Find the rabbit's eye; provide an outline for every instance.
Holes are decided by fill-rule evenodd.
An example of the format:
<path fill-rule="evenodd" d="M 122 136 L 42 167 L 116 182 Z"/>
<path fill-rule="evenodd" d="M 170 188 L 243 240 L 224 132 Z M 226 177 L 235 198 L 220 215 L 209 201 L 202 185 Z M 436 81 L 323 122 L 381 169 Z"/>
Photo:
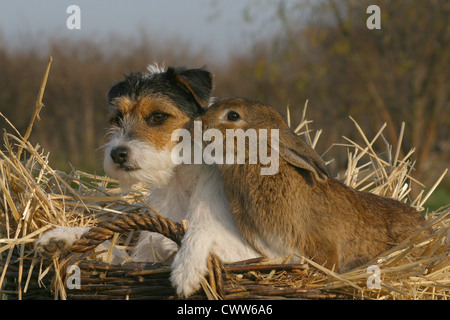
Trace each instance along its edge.
<path fill-rule="evenodd" d="M 238 121 L 236 120 L 240 119 L 240 115 L 236 112 L 234 111 L 230 111 L 227 115 L 227 120 L 232 121 Z"/>

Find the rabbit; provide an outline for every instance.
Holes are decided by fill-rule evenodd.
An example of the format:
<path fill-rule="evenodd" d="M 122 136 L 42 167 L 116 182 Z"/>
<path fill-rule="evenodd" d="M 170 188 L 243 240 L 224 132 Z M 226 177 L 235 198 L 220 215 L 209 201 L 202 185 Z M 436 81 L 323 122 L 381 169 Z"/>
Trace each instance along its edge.
<path fill-rule="evenodd" d="M 267 148 L 279 153 L 278 171 L 271 175 L 262 175 L 260 169 L 264 166 L 259 162 L 255 164 L 218 163 L 233 216 L 240 231 L 251 246 L 262 255 L 269 258 L 284 257 L 291 254 L 303 255 L 324 266 L 337 272 L 346 272 L 365 263 L 403 240 L 424 225 L 426 221 L 422 215 L 410 206 L 399 201 L 356 190 L 347 186 L 330 176 L 324 161 L 306 142 L 289 128 L 281 114 L 271 107 L 252 99 L 237 97 L 223 100 L 215 103 L 200 118 L 203 132 L 212 129 L 220 130 L 224 136 L 228 129 L 277 129 L 279 137 L 278 146 L 272 141 Z"/>

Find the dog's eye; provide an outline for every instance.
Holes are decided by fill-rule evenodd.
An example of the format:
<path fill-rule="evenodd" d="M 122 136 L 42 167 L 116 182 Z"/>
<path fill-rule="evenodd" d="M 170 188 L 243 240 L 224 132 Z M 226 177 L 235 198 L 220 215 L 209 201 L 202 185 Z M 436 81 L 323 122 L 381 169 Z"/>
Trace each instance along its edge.
<path fill-rule="evenodd" d="M 237 112 L 233 111 L 229 111 L 231 112 L 228 112 L 227 116 L 227 120 L 232 121 L 238 121 L 236 120 L 240 119 L 240 115 Z"/>
<path fill-rule="evenodd" d="M 167 118 L 169 115 L 165 113 L 159 112 L 155 112 L 151 114 L 146 119 L 146 121 L 151 125 L 159 125 L 163 123 Z"/>

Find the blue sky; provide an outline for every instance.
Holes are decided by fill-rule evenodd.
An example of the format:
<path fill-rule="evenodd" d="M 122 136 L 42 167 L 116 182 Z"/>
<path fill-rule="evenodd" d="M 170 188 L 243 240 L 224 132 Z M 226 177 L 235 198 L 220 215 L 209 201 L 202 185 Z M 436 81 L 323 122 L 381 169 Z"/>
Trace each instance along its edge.
<path fill-rule="evenodd" d="M 85 37 L 98 38 L 113 34 L 118 34 L 133 37 L 139 29 L 145 30 L 150 36 L 155 36 L 159 39 L 169 38 L 176 36 L 184 39 L 188 38 L 193 47 L 207 47 L 220 58 L 225 58 L 228 52 L 235 50 L 246 50 L 252 41 L 273 31 L 275 24 L 268 23 L 273 12 L 275 2 L 271 0 L 132 0 L 125 1 L 113 0 L 0 0 L 0 34 L 7 40 L 9 45 L 20 43 L 20 39 L 26 36 L 31 36 L 36 39 L 44 39 L 54 35 L 63 36 L 74 40 Z M 70 14 L 66 13 L 67 7 L 73 4 L 78 5 L 81 10 L 81 30 L 67 30 L 66 21 Z M 253 19 L 251 23 L 244 20 L 244 10 L 250 7 Z"/>

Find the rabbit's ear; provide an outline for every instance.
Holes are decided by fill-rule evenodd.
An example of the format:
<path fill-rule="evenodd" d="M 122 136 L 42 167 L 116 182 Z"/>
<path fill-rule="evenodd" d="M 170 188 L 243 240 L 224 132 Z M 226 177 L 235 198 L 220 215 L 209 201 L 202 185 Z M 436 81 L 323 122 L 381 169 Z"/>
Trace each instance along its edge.
<path fill-rule="evenodd" d="M 329 174 L 323 159 L 300 137 L 288 128 L 279 130 L 279 153 L 282 158 L 293 166 L 312 172 L 317 181 L 325 182 L 329 178 Z"/>

